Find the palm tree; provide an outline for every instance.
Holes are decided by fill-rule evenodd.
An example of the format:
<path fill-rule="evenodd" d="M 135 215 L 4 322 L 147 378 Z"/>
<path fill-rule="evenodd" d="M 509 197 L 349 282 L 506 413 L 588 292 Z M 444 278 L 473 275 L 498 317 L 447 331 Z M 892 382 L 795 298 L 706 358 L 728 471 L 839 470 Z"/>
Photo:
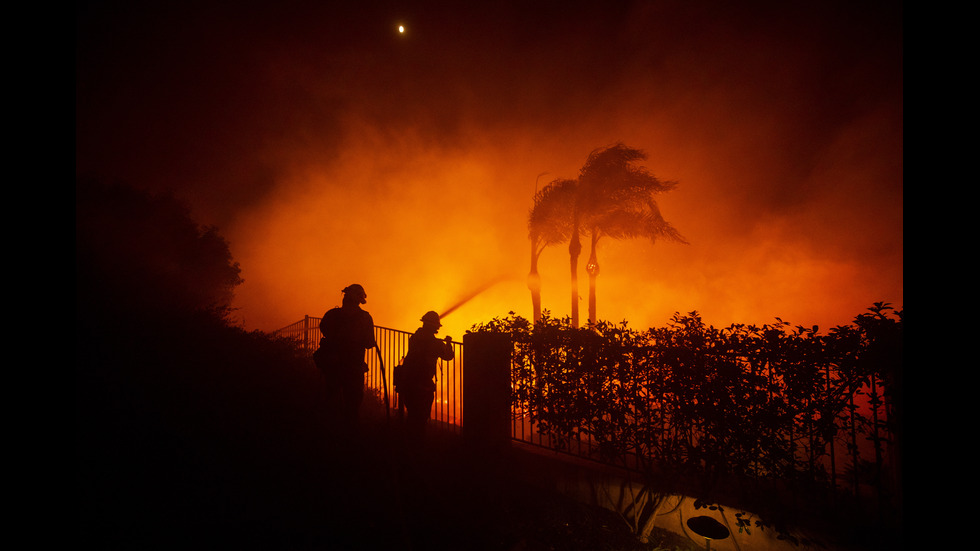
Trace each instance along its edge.
<path fill-rule="evenodd" d="M 528 287 L 531 291 L 534 319 L 536 323 L 541 317 L 540 278 L 537 267 L 538 259 L 546 247 L 564 242 L 569 239 L 571 228 L 572 212 L 575 196 L 576 180 L 558 179 L 554 180 L 535 193 L 528 221 L 529 236 L 531 243 L 531 268 L 528 277 Z"/>
<path fill-rule="evenodd" d="M 590 236 L 590 255 L 586 268 L 589 275 L 589 322 L 596 323 L 596 279 L 599 273 L 597 245 L 601 237 L 608 236 L 617 239 L 645 237 L 655 243 L 660 239 L 686 244 L 686 240 L 663 217 L 653 195 L 675 189 L 677 182 L 659 180 L 636 162 L 648 158 L 643 151 L 619 144 L 607 148 L 593 150 L 579 174 L 571 240 L 577 241 L 579 229 Z M 573 322 L 577 327 L 577 258 L 582 248 L 579 243 L 576 251 L 570 244 L 570 256 L 572 254 Z"/>

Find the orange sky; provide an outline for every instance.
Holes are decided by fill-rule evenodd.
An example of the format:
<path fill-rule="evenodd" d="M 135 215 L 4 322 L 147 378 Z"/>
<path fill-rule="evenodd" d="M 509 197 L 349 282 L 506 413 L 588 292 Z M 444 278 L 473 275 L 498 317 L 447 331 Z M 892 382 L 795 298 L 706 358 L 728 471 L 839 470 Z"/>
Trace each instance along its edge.
<path fill-rule="evenodd" d="M 425 310 L 443 311 L 478 289 L 494 284 L 445 318 L 443 333 L 459 339 L 466 328 L 512 310 L 529 318 L 527 217 L 534 189 L 557 177 L 574 178 L 591 150 L 621 142 L 648 152 L 646 166 L 659 178 L 679 181 L 677 189 L 657 198 L 664 215 L 691 243 L 601 242 L 598 317 L 641 328 L 664 325 L 674 312 L 697 310 L 713 325 L 772 322 L 774 318 L 825 328 L 848 322 L 877 300 L 903 307 L 903 122 L 901 13 L 887 3 L 828 3 L 815 12 L 768 2 L 731 6 L 651 1 L 614 3 L 602 8 L 543 2 L 435 10 L 420 2 L 408 10 L 387 2 L 356 10 L 290 1 L 273 10 L 248 1 L 232 13 L 206 2 L 189 9 L 169 3 L 139 9 L 120 2 L 94 2 L 79 18 L 76 91 L 76 171 L 185 197 L 200 222 L 217 225 L 243 270 L 235 318 L 249 329 L 272 330 L 340 304 L 342 287 L 357 281 L 368 290 L 368 308 L 378 325 L 413 331 Z M 540 262 L 544 306 L 560 317 L 570 314 L 568 253 L 563 246 L 546 250 Z M 587 278 L 580 268 L 583 319 L 587 310 Z"/>

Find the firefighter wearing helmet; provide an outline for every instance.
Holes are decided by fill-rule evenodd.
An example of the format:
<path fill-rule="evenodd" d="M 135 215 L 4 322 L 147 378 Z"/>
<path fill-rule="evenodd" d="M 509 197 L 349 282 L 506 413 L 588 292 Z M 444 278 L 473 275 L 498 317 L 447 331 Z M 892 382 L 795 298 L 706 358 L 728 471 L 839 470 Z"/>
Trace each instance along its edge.
<path fill-rule="evenodd" d="M 360 306 L 366 303 L 366 292 L 360 284 L 352 284 L 342 290 L 343 294 L 342 305 L 328 310 L 322 318 L 319 327 L 322 336 L 318 350 L 313 355 L 318 368 L 323 374 L 327 384 L 327 404 L 336 428 L 340 431 L 349 431 L 356 426 L 360 405 L 363 400 L 364 374 L 368 371 L 364 351 L 376 347 L 373 318 Z"/>
<path fill-rule="evenodd" d="M 424 433 L 425 426 L 429 418 L 436 388 L 436 370 L 438 360 L 450 361 L 454 356 L 451 337 L 437 338 L 436 334 L 441 326 L 440 317 L 436 312 L 430 311 L 421 316 L 422 325 L 409 339 L 408 352 L 404 361 L 405 374 L 397 389 L 402 403 L 407 411 L 406 425 L 411 434 L 420 438 Z"/>

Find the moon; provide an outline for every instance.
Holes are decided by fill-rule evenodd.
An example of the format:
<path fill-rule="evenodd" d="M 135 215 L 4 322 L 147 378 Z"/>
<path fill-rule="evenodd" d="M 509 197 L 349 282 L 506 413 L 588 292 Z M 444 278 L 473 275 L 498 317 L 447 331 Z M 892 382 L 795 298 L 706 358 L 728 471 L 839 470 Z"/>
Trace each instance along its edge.
<path fill-rule="evenodd" d="M 397 29 L 399 34 L 404 34 L 405 30 L 405 29 L 404 25 L 398 25 Z"/>

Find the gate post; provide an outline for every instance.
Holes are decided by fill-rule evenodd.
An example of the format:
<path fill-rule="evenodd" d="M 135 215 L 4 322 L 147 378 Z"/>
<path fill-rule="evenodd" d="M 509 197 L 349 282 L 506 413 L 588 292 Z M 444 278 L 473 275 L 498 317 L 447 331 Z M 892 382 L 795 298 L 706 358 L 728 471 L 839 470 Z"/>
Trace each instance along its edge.
<path fill-rule="evenodd" d="M 463 382 L 463 436 L 473 443 L 491 446 L 510 446 L 510 423 L 511 419 L 510 396 L 511 357 L 512 345 L 509 335 L 502 333 L 479 332 L 465 334 L 463 340 L 464 365 Z"/>

